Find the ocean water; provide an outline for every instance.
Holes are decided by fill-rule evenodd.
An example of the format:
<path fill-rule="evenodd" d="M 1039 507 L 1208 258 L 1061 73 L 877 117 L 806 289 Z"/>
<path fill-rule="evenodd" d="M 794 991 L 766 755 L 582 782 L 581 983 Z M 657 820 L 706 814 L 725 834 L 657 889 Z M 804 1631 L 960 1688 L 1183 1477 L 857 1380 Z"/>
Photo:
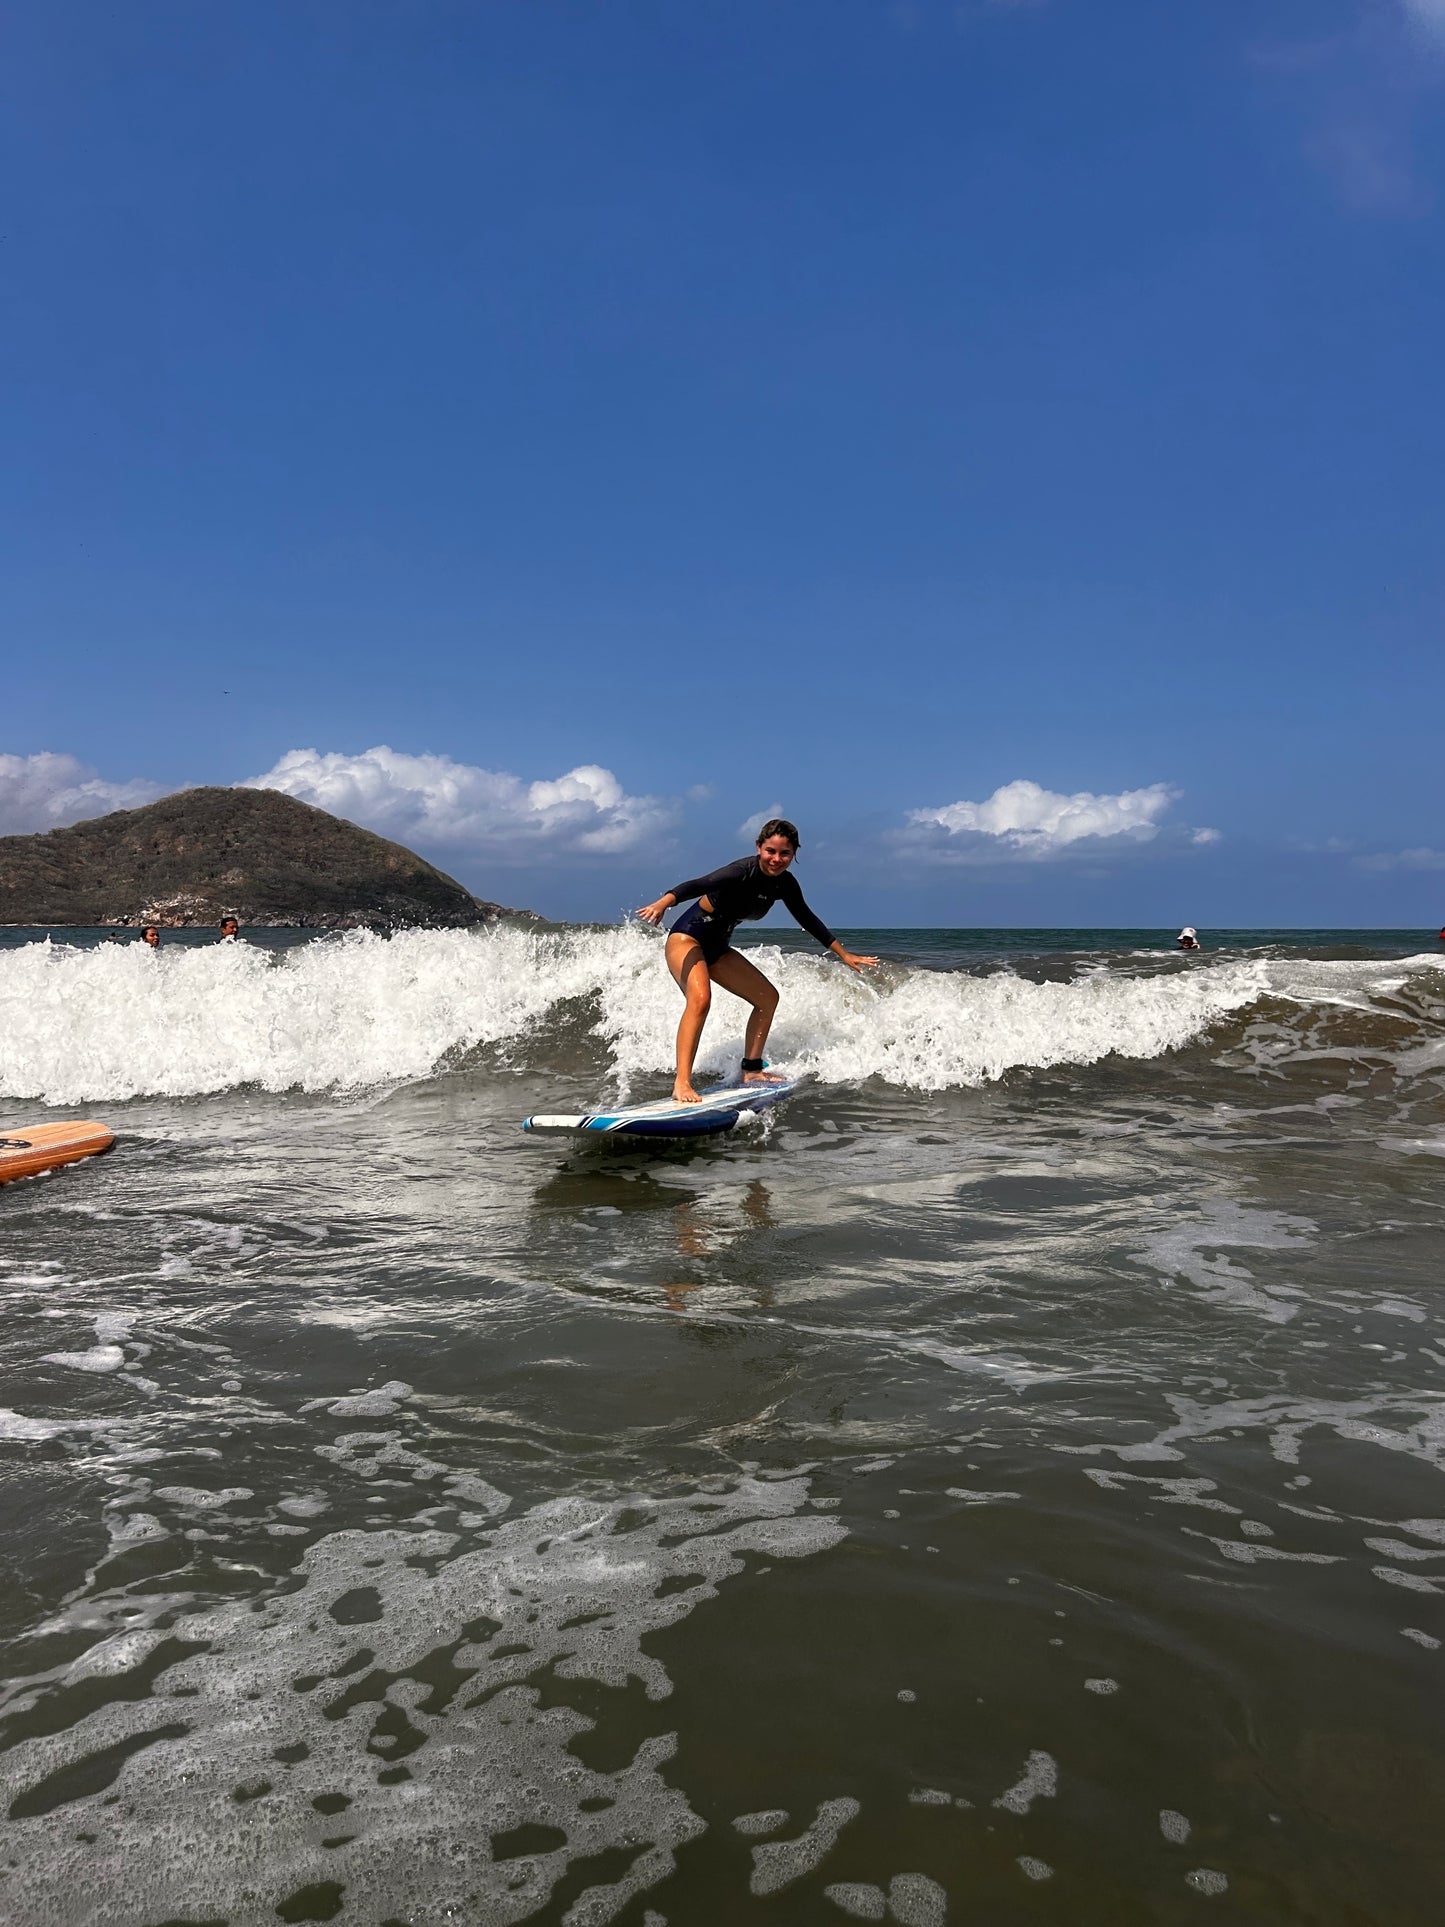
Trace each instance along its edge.
<path fill-rule="evenodd" d="M 0 1918 L 26 1922 L 624 1923 L 636 1927 L 829 1922 L 1433 1924 L 1445 1875 L 1445 1467 L 1445 949 L 1428 932 L 1208 932 L 1203 956 L 1179 957 L 1163 932 L 856 932 L 885 964 L 864 982 L 792 936 L 763 931 L 751 952 L 784 989 L 772 1053 L 811 1076 L 797 1100 L 725 1138 L 678 1148 L 527 1140 L 520 1116 L 665 1090 L 678 1002 L 655 934 L 637 927 L 169 942 L 164 950 L 0 933 L 0 1124 L 94 1115 L 119 1133 L 112 1155 L 1 1191 Z M 741 1007 L 718 993 L 700 1064 L 719 1072 L 737 1060 Z"/>

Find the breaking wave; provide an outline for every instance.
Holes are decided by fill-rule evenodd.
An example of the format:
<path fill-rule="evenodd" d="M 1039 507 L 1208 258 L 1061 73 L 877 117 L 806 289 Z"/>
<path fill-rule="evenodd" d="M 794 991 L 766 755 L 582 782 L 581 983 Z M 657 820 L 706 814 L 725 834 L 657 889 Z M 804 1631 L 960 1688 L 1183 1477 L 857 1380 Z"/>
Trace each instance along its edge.
<path fill-rule="evenodd" d="M 249 1085 L 273 1092 L 353 1091 L 446 1072 L 484 1048 L 516 1060 L 542 1049 L 587 1063 L 601 1050 L 619 1090 L 670 1067 L 678 1004 L 655 933 L 628 926 L 540 934 L 508 927 L 484 931 L 412 931 L 385 940 L 363 932 L 278 953 L 243 945 L 150 952 L 133 945 L 82 949 L 43 942 L 0 954 L 0 1096 L 68 1105 L 102 1099 L 199 1095 Z M 1437 958 L 1376 962 L 1237 957 L 1171 970 L 1086 960 L 1072 981 L 1033 982 L 1003 969 L 986 975 L 885 966 L 870 980 L 855 978 L 825 957 L 766 947 L 753 953 L 785 993 L 771 1044 L 775 1057 L 829 1082 L 881 1081 L 924 1091 L 982 1084 L 1015 1069 L 1091 1064 L 1107 1057 L 1150 1060 L 1198 1041 L 1239 1013 L 1258 1011 L 1262 1058 L 1320 1049 L 1319 1025 L 1352 1013 L 1360 1024 L 1389 1027 L 1397 1065 L 1415 1073 L 1445 1069 L 1439 1023 L 1426 1020 L 1442 978 Z M 698 1063 L 704 1073 L 736 1065 L 742 1007 L 719 992 Z"/>

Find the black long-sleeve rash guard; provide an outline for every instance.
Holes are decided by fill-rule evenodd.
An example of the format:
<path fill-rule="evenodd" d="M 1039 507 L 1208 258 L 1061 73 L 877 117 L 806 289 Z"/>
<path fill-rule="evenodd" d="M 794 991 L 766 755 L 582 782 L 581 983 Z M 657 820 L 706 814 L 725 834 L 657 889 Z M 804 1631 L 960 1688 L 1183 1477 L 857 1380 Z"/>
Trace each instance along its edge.
<path fill-rule="evenodd" d="M 796 878 L 788 870 L 772 878 L 763 871 L 755 854 L 724 866 L 709 874 L 672 886 L 670 893 L 680 904 L 706 895 L 713 906 L 713 920 L 730 931 L 741 921 L 755 921 L 764 918 L 775 903 L 781 902 L 797 923 L 827 949 L 835 940 L 825 924 L 809 909 Z"/>

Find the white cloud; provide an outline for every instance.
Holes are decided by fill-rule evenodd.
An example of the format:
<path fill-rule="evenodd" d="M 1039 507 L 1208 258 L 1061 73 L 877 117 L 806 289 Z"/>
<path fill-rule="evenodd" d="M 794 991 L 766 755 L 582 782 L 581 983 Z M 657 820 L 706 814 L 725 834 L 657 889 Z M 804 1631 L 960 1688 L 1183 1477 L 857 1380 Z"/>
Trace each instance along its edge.
<path fill-rule="evenodd" d="M 738 838 L 753 842 L 764 823 L 775 817 L 780 817 L 784 814 L 782 804 L 776 803 L 749 816 L 738 826 L 736 833 Z"/>
<path fill-rule="evenodd" d="M 1222 840 L 1218 829 L 1166 826 L 1162 820 L 1182 792 L 1172 785 L 1161 783 L 1112 795 L 1081 792 L 1069 795 L 1053 792 L 1022 778 L 1002 786 L 982 802 L 963 800 L 946 806 L 908 811 L 908 828 L 899 834 L 899 843 L 910 855 L 950 863 L 986 864 L 1013 861 L 1041 861 L 1066 855 L 1097 856 L 1110 843 L 1117 849 L 1150 842 L 1164 830 L 1196 847 L 1206 847 Z"/>
<path fill-rule="evenodd" d="M 66 753 L 43 752 L 27 757 L 0 753 L 0 835 L 43 831 L 118 810 L 142 806 L 167 792 L 163 786 L 140 779 L 118 784 L 101 779 L 96 770 Z"/>
<path fill-rule="evenodd" d="M 440 755 L 408 755 L 381 744 L 356 755 L 303 749 L 288 752 L 267 772 L 242 786 L 280 790 L 396 840 L 487 853 L 497 860 L 529 860 L 540 851 L 606 855 L 632 849 L 669 829 L 677 808 L 663 798 L 627 795 L 611 771 L 596 765 L 582 765 L 555 779 L 525 783 L 514 775 L 459 763 Z"/>
<path fill-rule="evenodd" d="M 1393 852 L 1383 852 L 1357 858 L 1358 867 L 1374 871 L 1404 870 L 1411 871 L 1445 870 L 1445 851 L 1425 846 L 1420 846 Z"/>
<path fill-rule="evenodd" d="M 908 812 L 914 846 L 960 861 L 996 861 L 1009 856 L 1037 860 L 1056 856 L 1076 844 L 1114 840 L 1130 844 L 1153 840 L 1161 826 L 1160 820 L 1181 792 L 1165 783 L 1113 795 L 1054 793 L 1025 778 L 1002 786 L 983 802 L 961 801 L 938 808 Z M 1202 840 L 1214 841 L 1218 832 L 1202 832 Z"/>

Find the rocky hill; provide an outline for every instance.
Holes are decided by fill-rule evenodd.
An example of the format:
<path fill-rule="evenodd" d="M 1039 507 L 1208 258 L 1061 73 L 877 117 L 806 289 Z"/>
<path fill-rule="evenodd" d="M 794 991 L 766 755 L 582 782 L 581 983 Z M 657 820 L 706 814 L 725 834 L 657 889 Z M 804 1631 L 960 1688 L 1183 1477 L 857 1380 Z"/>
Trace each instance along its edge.
<path fill-rule="evenodd" d="M 0 924 L 35 926 L 124 925 L 207 926 L 232 913 L 244 924 L 337 927 L 465 926 L 518 913 L 478 898 L 410 850 L 280 792 L 262 789 L 203 787 L 177 793 L 140 809 L 121 811 L 49 832 L 0 838 Z"/>

